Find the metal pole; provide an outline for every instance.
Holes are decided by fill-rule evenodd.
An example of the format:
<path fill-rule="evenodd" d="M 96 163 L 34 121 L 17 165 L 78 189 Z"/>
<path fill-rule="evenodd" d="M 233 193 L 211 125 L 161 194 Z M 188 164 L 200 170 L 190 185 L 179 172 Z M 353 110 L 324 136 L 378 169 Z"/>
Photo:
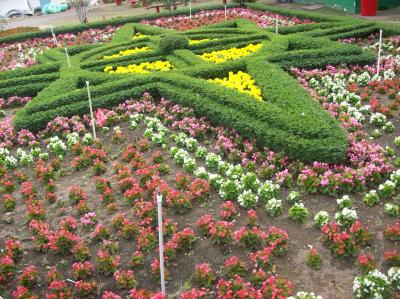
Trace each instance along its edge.
<path fill-rule="evenodd" d="M 86 81 L 88 96 L 90 112 L 91 119 L 92 125 L 92 127 L 94 139 L 97 139 L 96 135 L 95 122 L 95 121 L 93 113 L 92 103 L 90 90 L 89 81 Z"/>
<path fill-rule="evenodd" d="M 189 1 L 189 8 L 190 16 L 190 20 L 192 18 L 192 14 L 191 1 Z"/>
<path fill-rule="evenodd" d="M 68 64 L 69 68 L 71 68 L 71 65 L 69 56 L 67 48 L 63 48 L 65 49 L 65 52 Z"/>
<path fill-rule="evenodd" d="M 160 266 L 160 270 L 161 286 L 162 294 L 165 295 L 165 283 L 164 268 L 164 264 L 163 235 L 162 211 L 162 196 L 160 192 L 160 189 L 157 189 L 157 195 L 158 215 L 158 221 L 159 241 L 159 246 Z"/>
<path fill-rule="evenodd" d="M 278 17 L 276 17 L 276 31 L 275 29 L 276 32 L 274 33 L 278 34 Z"/>
<path fill-rule="evenodd" d="M 379 47 L 378 54 L 377 71 L 377 75 L 379 75 L 380 69 L 381 52 L 382 50 L 382 42 L 383 30 L 380 30 Z"/>

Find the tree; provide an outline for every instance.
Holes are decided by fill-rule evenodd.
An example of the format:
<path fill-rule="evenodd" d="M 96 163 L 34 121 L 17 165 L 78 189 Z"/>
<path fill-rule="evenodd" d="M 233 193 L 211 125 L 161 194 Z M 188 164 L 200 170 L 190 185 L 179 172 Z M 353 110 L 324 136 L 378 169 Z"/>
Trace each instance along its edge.
<path fill-rule="evenodd" d="M 75 11 L 81 23 L 86 23 L 88 22 L 87 17 L 87 9 L 89 5 L 90 1 L 88 0 L 69 0 L 69 4 Z"/>

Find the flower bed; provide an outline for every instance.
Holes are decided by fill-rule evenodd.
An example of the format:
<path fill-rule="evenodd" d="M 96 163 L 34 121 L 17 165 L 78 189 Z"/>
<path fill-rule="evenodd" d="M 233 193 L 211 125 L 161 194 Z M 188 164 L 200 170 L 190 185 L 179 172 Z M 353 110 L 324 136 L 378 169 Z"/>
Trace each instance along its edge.
<path fill-rule="evenodd" d="M 239 58 L 247 56 L 259 50 L 262 46 L 263 45 L 259 44 L 256 45 L 251 44 L 247 46 L 242 48 L 231 48 L 226 50 L 214 51 L 209 53 L 205 53 L 199 56 L 204 60 L 209 62 L 218 63 L 222 63 L 231 60 L 239 59 Z"/>
<path fill-rule="evenodd" d="M 230 72 L 228 77 L 220 79 L 221 78 L 210 79 L 207 81 L 217 84 L 230 88 L 238 90 L 239 92 L 246 93 L 254 97 L 258 100 L 262 100 L 261 94 L 261 90 L 257 87 L 254 81 L 249 74 L 240 71 L 235 74 Z"/>
<path fill-rule="evenodd" d="M 37 64 L 36 56 L 48 49 L 55 48 L 54 40 L 50 37 L 48 38 L 38 38 L 31 40 L 9 44 L 2 44 L 0 51 L 0 71 L 10 70 L 18 68 L 28 67 Z M 103 29 L 91 29 L 83 31 L 77 34 L 56 34 L 58 43 L 59 43 L 60 47 L 67 47 L 77 45 L 95 44 L 105 42 L 109 42 L 116 31 L 119 28 L 110 26 Z"/>
<path fill-rule="evenodd" d="M 183 30 L 187 30 L 206 25 L 223 22 L 225 19 L 225 10 L 212 10 L 210 11 L 201 11 L 194 14 L 191 18 L 187 15 L 175 16 L 150 20 L 145 20 L 141 21 L 142 24 L 153 25 L 170 29 Z M 313 22 L 310 20 L 304 20 L 294 17 L 289 17 L 265 11 L 263 12 L 246 8 L 227 8 L 226 20 L 233 20 L 238 18 L 242 18 L 250 20 L 256 23 L 260 28 L 275 27 L 278 22 L 278 26 L 287 26 L 301 24 L 309 24 Z"/>
<path fill-rule="evenodd" d="M 127 67 L 122 66 L 118 66 L 114 69 L 115 68 L 111 66 L 107 66 L 104 70 L 105 73 L 116 74 L 122 74 L 133 73 L 144 74 L 157 71 L 166 71 L 171 70 L 174 68 L 169 61 L 156 61 L 154 62 L 147 62 L 138 64 L 134 64 L 126 66 Z"/>
<path fill-rule="evenodd" d="M 156 194 L 162 194 L 164 250 L 168 294 L 178 298 L 289 298 L 372 297 L 389 298 L 397 296 L 399 288 L 399 210 L 397 194 L 400 189 L 398 111 L 399 37 L 385 38 L 381 72 L 377 76 L 375 66 L 322 66 L 340 61 L 365 64 L 369 59 L 357 44 L 375 50 L 376 38 L 342 40 L 350 44 L 332 42 L 322 36 L 334 39 L 358 30 L 369 31 L 373 25 L 344 24 L 340 17 L 332 21 L 315 18 L 321 22 L 281 28 L 282 36 L 260 30 L 246 20 L 229 21 L 222 27 L 194 30 L 169 41 L 180 41 L 167 54 L 154 47 L 157 39 L 171 31 L 138 24 L 128 24 L 117 32 L 112 43 L 98 47 L 71 47 L 71 70 L 61 51 L 46 52 L 47 64 L 0 74 L 0 106 L 7 116 L 0 121 L 0 214 L 3 222 L 0 235 L 7 236 L 0 244 L 0 295 L 6 298 L 69 298 L 73 296 L 109 298 L 166 298 L 158 292 L 160 275 Z M 240 48 L 250 44 L 263 46 L 253 54 L 209 64 L 198 57 L 202 54 Z M 84 82 L 91 81 L 97 138 L 93 138 Z M 36 130 L 16 129 L 12 124 L 16 107 L 27 104 L 16 113 L 16 124 L 29 123 Z M 108 64 L 107 73 L 136 73 L 130 76 L 103 74 Z M 337 279 L 334 271 L 346 267 Z M 327 287 L 326 281 L 334 281 L 337 287 Z M 131 99 L 147 90 L 156 96 L 148 94 Z M 335 158 L 341 147 L 343 159 Z M 59 90 L 72 90 L 59 97 Z M 209 13 L 212 23 L 218 13 Z M 200 24 L 205 16 L 193 18 Z M 319 163 L 320 155 L 328 160 Z M 135 51 L 147 47 L 152 51 Z M 290 34 L 299 30 L 305 34 Z"/>

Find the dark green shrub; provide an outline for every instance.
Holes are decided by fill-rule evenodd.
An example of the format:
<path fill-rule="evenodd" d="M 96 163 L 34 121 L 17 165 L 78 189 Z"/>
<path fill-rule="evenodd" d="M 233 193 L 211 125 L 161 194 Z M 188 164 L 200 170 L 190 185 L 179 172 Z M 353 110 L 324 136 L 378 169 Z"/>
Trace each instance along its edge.
<path fill-rule="evenodd" d="M 187 37 L 180 35 L 168 35 L 164 37 L 160 40 L 159 47 L 161 53 L 165 54 L 169 54 L 178 49 L 185 49 L 189 47 L 189 40 Z"/>

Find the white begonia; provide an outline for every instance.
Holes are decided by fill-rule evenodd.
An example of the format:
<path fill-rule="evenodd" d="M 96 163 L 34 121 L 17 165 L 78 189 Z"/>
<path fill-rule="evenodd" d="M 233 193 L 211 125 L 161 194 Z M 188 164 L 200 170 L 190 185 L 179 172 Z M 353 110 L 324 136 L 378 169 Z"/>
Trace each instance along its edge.
<path fill-rule="evenodd" d="M 82 139 L 82 144 L 85 145 L 89 145 L 93 143 L 94 141 L 94 139 L 91 133 L 85 133 Z"/>
<path fill-rule="evenodd" d="M 0 148 L 0 159 L 3 160 L 8 156 L 9 156 L 10 153 L 8 149 L 1 147 Z"/>
<path fill-rule="evenodd" d="M 400 169 L 397 170 L 390 175 L 390 180 L 398 187 L 400 187 Z"/>
<path fill-rule="evenodd" d="M 358 218 L 357 212 L 353 209 L 345 207 L 343 210 L 337 213 L 335 213 L 335 218 L 339 225 L 342 226 L 351 226 Z"/>
<path fill-rule="evenodd" d="M 10 156 L 6 156 L 4 160 L 4 162 L 6 166 L 7 167 L 11 169 L 14 169 L 17 165 L 17 159 L 13 158 L 15 157 Z"/>
<path fill-rule="evenodd" d="M 394 290 L 400 290 L 400 267 L 393 267 L 389 269 L 388 274 L 388 278 Z"/>
<path fill-rule="evenodd" d="M 282 213 L 282 200 L 274 198 L 272 198 L 266 203 L 265 207 L 268 213 L 271 217 L 275 217 Z"/>
<path fill-rule="evenodd" d="M 258 190 L 258 194 L 260 198 L 263 202 L 268 202 L 270 199 L 279 197 L 280 189 L 280 185 L 272 182 L 271 180 L 267 180 L 260 186 Z"/>
<path fill-rule="evenodd" d="M 320 228 L 326 224 L 329 223 L 330 216 L 329 216 L 328 212 L 324 211 L 320 211 L 315 214 L 313 219 L 316 226 Z"/>
<path fill-rule="evenodd" d="M 67 146 L 70 147 L 80 142 L 80 138 L 78 133 L 77 132 L 73 132 L 66 135 L 67 142 Z"/>
<path fill-rule="evenodd" d="M 390 283 L 387 277 L 377 269 L 369 271 L 365 276 L 356 277 L 353 282 L 353 293 L 354 297 L 359 299 L 370 298 L 379 299 L 388 298 L 389 292 L 390 292 L 389 287 Z"/>
<path fill-rule="evenodd" d="M 206 148 L 202 146 L 199 146 L 196 151 L 195 154 L 196 158 L 203 159 L 205 158 L 208 152 Z"/>
<path fill-rule="evenodd" d="M 370 123 L 376 125 L 380 127 L 384 126 L 386 124 L 386 120 L 387 120 L 386 116 L 381 113 L 377 112 L 376 113 L 372 113 L 370 119 Z"/>
<path fill-rule="evenodd" d="M 47 148 L 59 157 L 62 157 L 66 152 L 67 148 L 64 142 L 57 136 L 50 138 Z"/>
<path fill-rule="evenodd" d="M 208 180 L 210 176 L 210 172 L 209 174 L 208 171 L 203 167 L 199 167 L 195 170 L 194 175 L 198 178 L 204 179 Z"/>
<path fill-rule="evenodd" d="M 337 203 L 340 209 L 344 209 L 345 207 L 350 208 L 352 207 L 352 202 L 351 198 L 347 195 L 346 195 L 342 196 L 343 197 L 337 199 Z"/>
<path fill-rule="evenodd" d="M 385 203 L 384 207 L 384 211 L 387 215 L 395 217 L 399 215 L 400 213 L 400 207 L 398 205 L 390 203 Z"/>
<path fill-rule="evenodd" d="M 219 162 L 222 160 L 220 156 L 214 153 L 208 153 L 206 156 L 205 160 L 206 162 L 206 166 L 213 171 L 218 169 Z"/>
<path fill-rule="evenodd" d="M 257 205 L 258 201 L 258 196 L 255 194 L 250 190 L 245 190 L 244 192 L 240 194 L 237 200 L 239 204 L 240 205 L 246 209 L 255 207 Z"/>
<path fill-rule="evenodd" d="M 323 299 L 323 297 L 319 295 L 315 295 L 315 294 L 311 292 L 312 293 L 301 291 L 300 291 L 294 296 L 287 297 L 287 299 Z"/>

